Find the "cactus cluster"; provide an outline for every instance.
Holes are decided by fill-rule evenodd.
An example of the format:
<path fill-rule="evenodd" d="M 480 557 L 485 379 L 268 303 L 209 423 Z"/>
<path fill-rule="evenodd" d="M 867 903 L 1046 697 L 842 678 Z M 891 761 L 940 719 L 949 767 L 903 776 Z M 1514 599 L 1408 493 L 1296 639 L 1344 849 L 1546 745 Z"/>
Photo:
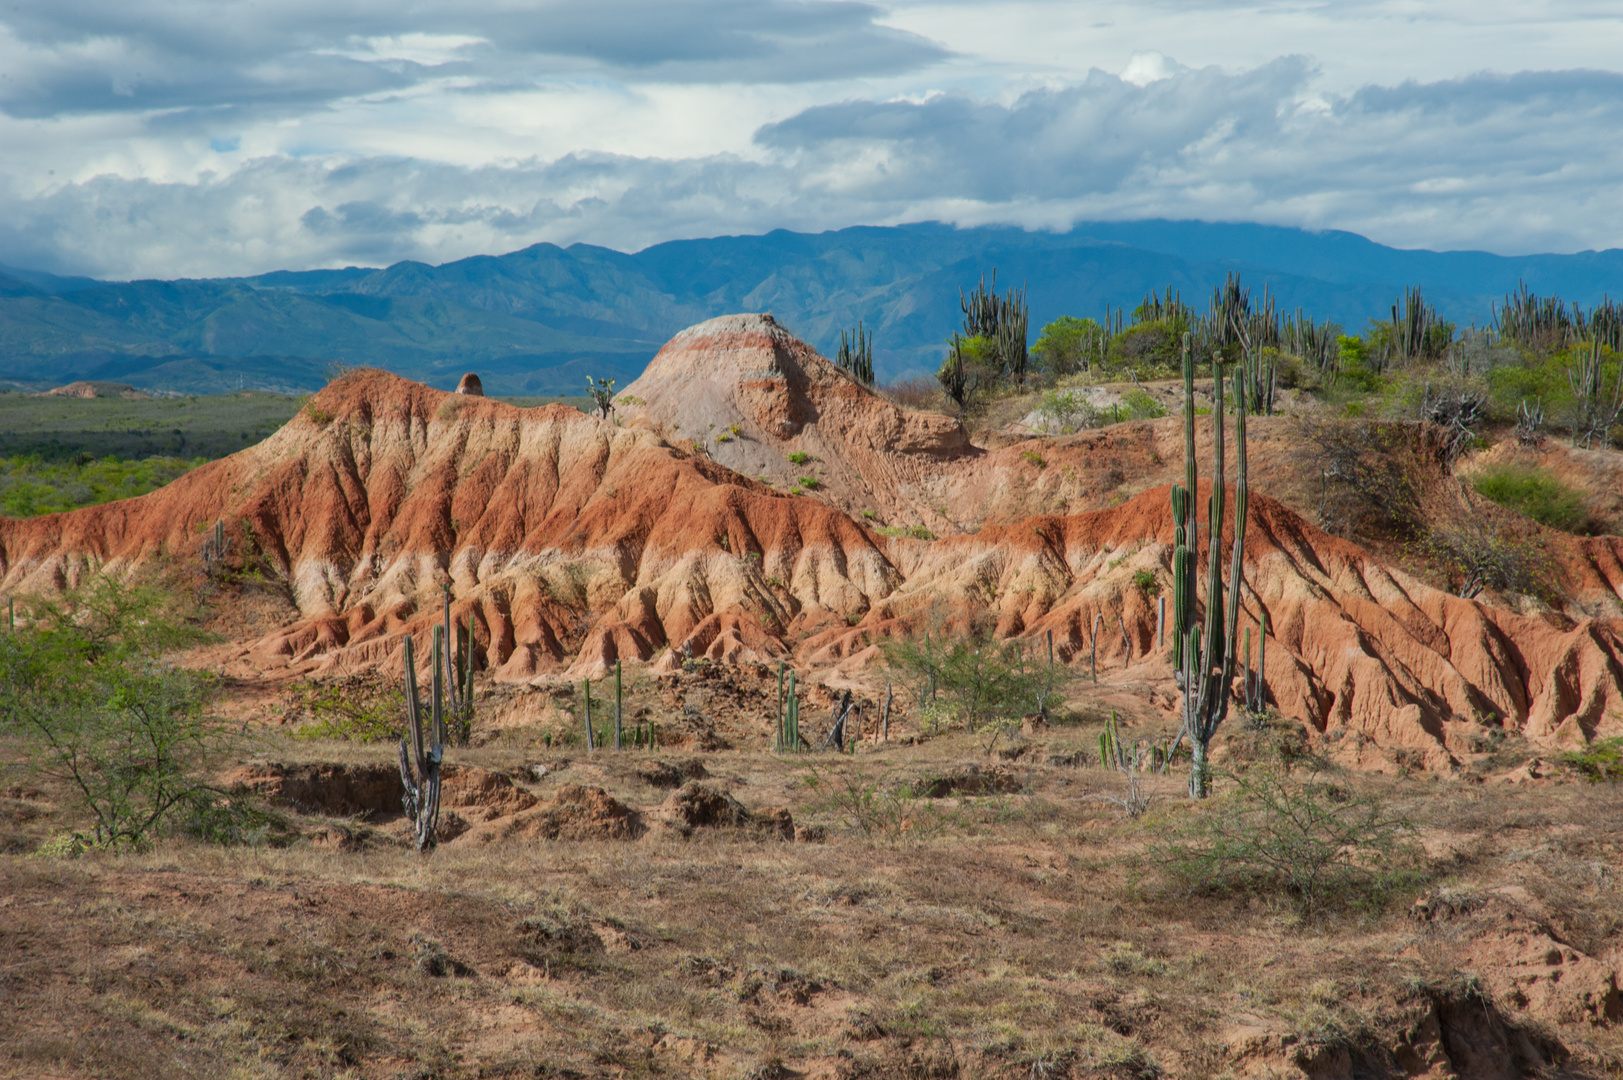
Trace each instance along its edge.
<path fill-rule="evenodd" d="M 435 847 L 440 804 L 441 776 L 445 737 L 442 677 L 443 627 L 434 627 L 431 648 L 431 686 L 429 703 L 425 706 L 418 693 L 412 634 L 405 635 L 403 652 L 406 690 L 407 732 L 399 744 L 399 766 L 404 788 L 403 805 L 407 818 L 412 822 L 415 845 L 420 852 Z"/>
<path fill-rule="evenodd" d="M 1262 612 L 1258 632 L 1257 666 L 1254 672 L 1251 667 L 1252 630 L 1247 626 L 1245 634 L 1244 663 L 1242 685 L 1242 693 L 1246 712 L 1253 717 L 1263 717 L 1267 712 L 1267 694 L 1265 673 L 1266 640 L 1268 621 L 1267 613 Z"/>
<path fill-rule="evenodd" d="M 1205 798 L 1208 788 L 1207 754 L 1211 738 L 1227 714 L 1235 664 L 1235 643 L 1248 499 L 1246 448 L 1246 407 L 1241 372 L 1235 372 L 1237 464 L 1232 550 L 1225 588 L 1220 542 L 1226 517 L 1224 423 L 1224 385 L 1221 355 L 1213 354 L 1213 472 L 1208 503 L 1208 555 L 1205 628 L 1195 626 L 1197 527 L 1193 511 L 1198 479 L 1195 445 L 1194 361 L 1189 334 L 1185 336 L 1183 350 L 1186 485 L 1172 486 L 1171 500 L 1174 523 L 1174 593 L 1173 616 L 1175 677 L 1184 697 L 1182 736 L 1190 737 L 1193 762 L 1188 792 L 1192 798 Z"/>
<path fill-rule="evenodd" d="M 640 724 L 628 732 L 624 725 L 623 664 L 617 658 L 613 671 L 614 693 L 614 712 L 611 726 L 598 731 L 592 713 L 591 679 L 583 679 L 583 713 L 587 751 L 595 751 L 606 744 L 617 750 L 627 749 L 628 744 L 635 748 L 653 747 L 656 740 L 655 726 L 651 719 L 645 730 Z"/>
<path fill-rule="evenodd" d="M 217 519 L 204 543 L 202 554 L 205 574 L 209 577 L 214 577 L 220 572 L 227 549 L 224 531 L 223 520 Z"/>
<path fill-rule="evenodd" d="M 799 706 L 795 672 L 787 670 L 787 692 L 785 685 L 786 666 L 780 661 L 778 676 L 778 728 L 776 749 L 780 752 L 790 752 L 802 750 L 804 744 L 799 731 Z"/>
<path fill-rule="evenodd" d="M 866 330 L 861 320 L 855 331 L 841 331 L 839 348 L 835 363 L 865 385 L 872 386 L 875 380 L 872 351 L 872 331 Z"/>
<path fill-rule="evenodd" d="M 458 643 L 457 626 L 452 623 L 450 585 L 443 585 L 443 617 L 441 630 L 446 644 L 445 671 L 448 702 L 447 713 L 447 728 L 452 745 L 465 747 L 470 744 L 473 724 L 474 618 L 471 611 L 468 616 L 465 641 Z"/>

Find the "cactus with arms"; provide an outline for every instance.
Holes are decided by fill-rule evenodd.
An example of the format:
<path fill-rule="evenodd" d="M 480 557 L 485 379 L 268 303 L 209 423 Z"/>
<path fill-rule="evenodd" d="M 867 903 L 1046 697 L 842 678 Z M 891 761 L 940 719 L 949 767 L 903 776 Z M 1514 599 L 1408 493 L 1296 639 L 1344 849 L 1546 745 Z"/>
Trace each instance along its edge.
<path fill-rule="evenodd" d="M 428 730 L 424 726 L 424 704 L 418 696 L 412 635 L 406 634 L 404 641 L 404 659 L 408 732 L 399 744 L 399 765 L 404 788 L 403 804 L 408 819 L 412 821 L 416 847 L 420 851 L 428 851 L 435 845 L 440 803 L 441 779 L 440 774 L 445 735 L 442 701 L 441 668 L 442 628 L 435 626 L 431 652 L 431 695 Z"/>
<path fill-rule="evenodd" d="M 1236 502 L 1226 601 L 1220 542 L 1225 521 L 1224 388 L 1220 358 L 1213 357 L 1213 476 L 1208 504 L 1208 548 L 1207 591 L 1204 629 L 1195 626 L 1197 528 L 1192 513 L 1198 478 L 1195 450 L 1194 362 L 1187 334 L 1183 350 L 1186 486 L 1173 485 L 1171 498 L 1175 529 L 1174 570 L 1174 674 L 1184 695 L 1183 732 L 1190 737 L 1193 762 L 1189 786 L 1191 798 L 1204 798 L 1208 790 L 1208 750 L 1211 738 L 1227 714 L 1235 663 L 1234 630 L 1237 622 L 1247 510 L 1246 407 L 1242 372 L 1236 372 L 1235 417 L 1237 451 Z"/>

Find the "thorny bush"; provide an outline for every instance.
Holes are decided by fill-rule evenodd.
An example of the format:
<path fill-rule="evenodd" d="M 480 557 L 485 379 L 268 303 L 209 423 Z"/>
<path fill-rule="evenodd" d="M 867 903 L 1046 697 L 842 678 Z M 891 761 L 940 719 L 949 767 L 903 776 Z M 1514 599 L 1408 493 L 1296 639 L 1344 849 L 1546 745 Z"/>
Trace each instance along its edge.
<path fill-rule="evenodd" d="M 1162 845 L 1158 854 L 1178 891 L 1188 894 L 1246 894 L 1286 898 L 1304 922 L 1335 909 L 1380 908 L 1405 888 L 1418 884 L 1424 876 L 1410 838 L 1414 827 L 1373 793 L 1360 793 L 1319 771 L 1300 780 L 1282 771 L 1264 770 L 1235 778 L 1235 790 L 1193 817 L 1179 835 Z"/>

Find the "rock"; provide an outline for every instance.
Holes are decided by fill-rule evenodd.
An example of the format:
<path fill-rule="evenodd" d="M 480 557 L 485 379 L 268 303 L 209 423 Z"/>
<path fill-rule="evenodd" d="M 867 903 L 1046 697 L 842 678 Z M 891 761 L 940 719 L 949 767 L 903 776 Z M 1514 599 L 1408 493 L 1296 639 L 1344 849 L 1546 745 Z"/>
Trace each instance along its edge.
<path fill-rule="evenodd" d="M 470 372 L 463 375 L 460 380 L 455 392 L 461 395 L 484 397 L 481 379 L 477 374 Z"/>

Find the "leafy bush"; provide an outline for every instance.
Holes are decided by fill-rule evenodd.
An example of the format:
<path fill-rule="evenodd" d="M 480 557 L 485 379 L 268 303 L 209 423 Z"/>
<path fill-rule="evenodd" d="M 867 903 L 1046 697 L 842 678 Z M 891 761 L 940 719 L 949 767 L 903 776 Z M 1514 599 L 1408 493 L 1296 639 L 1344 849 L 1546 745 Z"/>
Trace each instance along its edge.
<path fill-rule="evenodd" d="M 19 740 L 26 749 L 29 769 L 64 784 L 91 823 L 91 836 L 76 836 L 76 844 L 101 847 L 141 845 L 162 828 L 173 827 L 211 838 L 240 838 L 256 816 L 209 783 L 210 769 L 235 742 L 232 729 L 209 712 L 217 681 L 207 673 L 176 669 L 162 662 L 165 653 L 207 639 L 162 592 L 98 577 L 55 601 L 37 601 L 17 632 L 0 635 L 0 731 Z"/>
<path fill-rule="evenodd" d="M 1623 736 L 1595 741 L 1583 750 L 1567 753 L 1562 756 L 1563 763 L 1592 782 L 1623 780 Z"/>
<path fill-rule="evenodd" d="M 1135 572 L 1132 579 L 1134 584 L 1147 596 L 1153 597 L 1159 594 L 1160 590 L 1159 580 L 1153 570 L 1143 569 Z"/>
<path fill-rule="evenodd" d="M 1304 922 L 1333 909 L 1379 908 L 1422 878 L 1409 837 L 1413 827 L 1373 794 L 1360 794 L 1317 773 L 1302 782 L 1280 772 L 1264 771 L 1236 778 L 1236 791 L 1205 809 L 1159 852 L 1174 882 L 1184 893 L 1227 893 L 1286 897 Z"/>
<path fill-rule="evenodd" d="M 795 451 L 786 455 L 788 461 L 797 466 L 804 465 L 809 461 L 813 460 L 813 456 L 805 451 Z"/>
<path fill-rule="evenodd" d="M 1434 527 L 1425 536 L 1421 545 L 1457 585 L 1457 594 L 1463 598 L 1474 598 L 1487 589 L 1533 596 L 1544 595 L 1550 591 L 1550 583 L 1543 578 L 1547 559 L 1535 546 L 1498 527 L 1491 521 L 1468 519 Z"/>
<path fill-rule="evenodd" d="M 1582 494 L 1545 469 L 1525 464 L 1506 463 L 1490 466 L 1471 479 L 1475 490 L 1489 500 L 1514 510 L 1548 527 L 1568 532 L 1581 532 L 1587 523 L 1587 510 Z"/>
<path fill-rule="evenodd" d="M 993 641 L 983 630 L 950 637 L 938 632 L 926 633 L 921 641 L 910 638 L 881 644 L 894 677 L 910 688 L 920 710 L 945 703 L 952 719 L 962 722 L 970 732 L 992 731 L 994 737 L 1017 725 L 1023 716 L 1044 710 L 1055 694 L 1062 672 L 1040 661 L 1019 641 Z"/>
<path fill-rule="evenodd" d="M 1100 412 L 1083 393 L 1077 390 L 1048 390 L 1041 396 L 1036 412 L 1050 430 L 1057 430 L 1062 433 L 1070 433 L 1084 428 L 1097 426 L 1100 421 Z"/>
<path fill-rule="evenodd" d="M 364 743 L 392 741 L 401 735 L 406 714 L 404 690 L 399 685 L 374 674 L 353 676 L 329 683 L 304 683 L 293 688 L 292 714 L 306 717 L 306 722 L 294 730 L 293 737 L 300 739 L 337 739 Z"/>
<path fill-rule="evenodd" d="M 1111 367 L 1159 368 L 1171 366 L 1178 362 L 1182 342 L 1160 322 L 1149 322 L 1137 325 L 1114 337 L 1109 343 L 1108 362 Z"/>
<path fill-rule="evenodd" d="M 1041 369 L 1051 376 L 1058 377 L 1084 370 L 1103 359 L 1107 336 L 1103 327 L 1093 319 L 1062 316 L 1043 327 L 1032 351 Z"/>
<path fill-rule="evenodd" d="M 1146 391 L 1137 388 L 1122 395 L 1121 404 L 1121 420 L 1154 419 L 1168 416 L 1168 411 L 1163 404 Z"/>
<path fill-rule="evenodd" d="M 808 490 L 817 490 L 821 485 L 821 480 L 814 476 L 801 476 L 796 480 L 799 486 Z"/>
<path fill-rule="evenodd" d="M 918 794 L 911 785 L 892 781 L 884 776 L 876 778 L 859 769 L 835 773 L 809 772 L 802 780 L 803 785 L 820 796 L 810 807 L 814 811 L 831 814 L 841 819 L 847 829 L 870 839 L 894 842 L 903 840 L 923 841 L 941 834 L 956 819 L 933 801 Z"/>

